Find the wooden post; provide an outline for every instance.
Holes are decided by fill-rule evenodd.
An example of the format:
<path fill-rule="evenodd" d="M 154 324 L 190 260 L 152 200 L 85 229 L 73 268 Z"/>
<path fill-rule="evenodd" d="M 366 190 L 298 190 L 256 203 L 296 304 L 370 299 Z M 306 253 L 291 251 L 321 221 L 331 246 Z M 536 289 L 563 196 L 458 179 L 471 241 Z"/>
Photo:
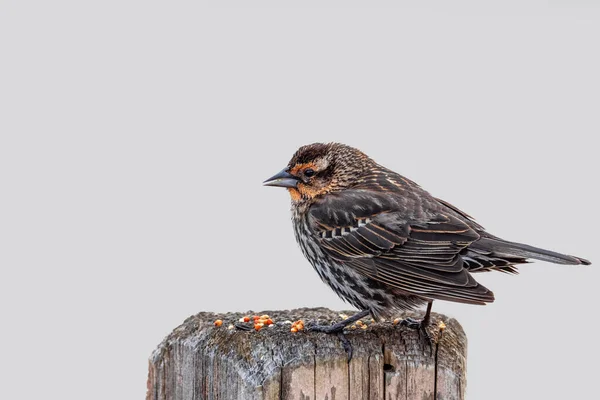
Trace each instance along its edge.
<path fill-rule="evenodd" d="M 291 333 L 289 321 L 304 320 L 306 325 L 317 320 L 323 324 L 341 320 L 340 313 L 323 308 L 276 311 L 216 314 L 203 312 L 189 318 L 173 331 L 158 347 L 150 358 L 149 365 L 147 400 L 284 399 L 304 400 L 397 399 L 440 400 L 463 399 L 466 383 L 466 336 L 456 320 L 434 313 L 431 332 L 434 339 L 433 350 L 416 330 L 386 322 L 371 323 L 370 318 L 365 319 L 368 328 L 348 329 L 347 337 L 352 345 L 354 354 L 350 363 L 338 336 L 304 331 Z M 244 315 L 267 314 L 275 321 L 275 326 L 246 331 L 231 326 Z M 446 328 L 440 338 L 438 321 L 444 321 Z M 213 322 L 219 318 L 224 322 L 217 328 Z"/>

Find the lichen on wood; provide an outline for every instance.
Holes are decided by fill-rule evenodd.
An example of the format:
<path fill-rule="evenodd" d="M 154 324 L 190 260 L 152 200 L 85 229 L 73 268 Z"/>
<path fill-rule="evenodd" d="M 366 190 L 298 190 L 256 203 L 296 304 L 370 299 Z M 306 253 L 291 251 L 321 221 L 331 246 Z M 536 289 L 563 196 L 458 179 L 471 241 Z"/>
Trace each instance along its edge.
<path fill-rule="evenodd" d="M 370 322 L 369 318 L 365 319 L 367 328 L 348 329 L 346 335 L 353 347 L 353 358 L 349 361 L 338 336 L 306 331 L 290 332 L 291 321 L 304 320 L 307 327 L 312 323 L 327 324 L 341 321 L 340 313 L 322 308 L 304 309 L 285 311 L 271 311 L 219 314 L 203 312 L 188 318 L 162 341 L 150 358 L 149 367 L 147 400 L 270 399 L 336 399 L 430 399 L 443 400 L 464 399 L 466 359 L 466 336 L 456 320 L 434 313 L 431 333 L 435 340 L 432 349 L 418 331 L 388 322 Z M 274 322 L 274 326 L 266 326 L 259 330 L 242 330 L 231 325 L 251 326 L 253 323 L 239 323 L 240 317 L 268 314 Z M 447 325 L 438 345 L 439 332 L 436 328 L 438 321 L 442 321 Z M 218 319 L 224 321 L 220 327 L 213 323 Z"/>

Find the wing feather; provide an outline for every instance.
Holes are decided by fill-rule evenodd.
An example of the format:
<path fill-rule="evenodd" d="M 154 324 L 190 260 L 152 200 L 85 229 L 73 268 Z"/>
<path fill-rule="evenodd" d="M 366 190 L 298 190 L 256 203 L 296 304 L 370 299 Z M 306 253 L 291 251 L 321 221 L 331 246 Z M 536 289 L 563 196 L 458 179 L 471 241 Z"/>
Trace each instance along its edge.
<path fill-rule="evenodd" d="M 367 196 L 360 193 L 353 196 L 346 196 L 340 200 L 343 204 L 332 204 L 336 196 L 328 196 L 327 204 L 316 204 L 309 210 L 316 238 L 329 256 L 368 277 L 408 293 L 431 299 L 441 299 L 474 304 L 482 304 L 493 301 L 493 293 L 479 283 L 470 275 L 460 253 L 469 245 L 479 239 L 479 234 L 468 224 L 449 212 L 441 211 L 424 220 L 413 221 L 404 219 L 402 213 L 396 210 L 390 199 Z M 319 207 L 327 207 L 327 212 Z"/>

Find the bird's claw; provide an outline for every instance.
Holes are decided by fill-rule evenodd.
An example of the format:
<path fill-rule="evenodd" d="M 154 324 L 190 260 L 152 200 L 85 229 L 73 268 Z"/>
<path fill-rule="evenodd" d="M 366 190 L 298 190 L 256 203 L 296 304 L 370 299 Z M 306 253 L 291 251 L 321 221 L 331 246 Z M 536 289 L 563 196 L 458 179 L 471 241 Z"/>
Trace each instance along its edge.
<path fill-rule="evenodd" d="M 352 358 L 353 354 L 353 349 L 351 343 L 342 331 L 337 334 L 337 335 L 341 342 L 343 347 L 347 354 L 347 361 L 350 362 Z"/>
<path fill-rule="evenodd" d="M 344 329 L 346 325 L 339 323 L 331 325 L 316 325 L 310 326 L 306 329 L 310 332 L 319 332 L 329 334 L 336 334 L 338 337 L 343 347 L 347 354 L 348 362 L 350 362 L 352 358 L 353 354 L 353 350 L 352 346 L 350 342 L 344 333 Z"/>
<path fill-rule="evenodd" d="M 433 340 L 427 329 L 429 325 L 429 321 L 418 320 L 408 317 L 400 321 L 400 325 L 408 327 L 408 328 L 418 330 L 419 336 L 423 335 L 427 344 L 428 344 L 431 352 L 433 351 Z"/>

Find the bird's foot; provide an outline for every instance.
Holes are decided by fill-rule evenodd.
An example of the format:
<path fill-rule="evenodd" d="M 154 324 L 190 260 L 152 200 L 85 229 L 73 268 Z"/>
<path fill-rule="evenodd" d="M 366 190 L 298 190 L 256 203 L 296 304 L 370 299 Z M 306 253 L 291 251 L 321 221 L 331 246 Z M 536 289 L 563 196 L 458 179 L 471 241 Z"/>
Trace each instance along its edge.
<path fill-rule="evenodd" d="M 418 330 L 419 336 L 423 336 L 425 338 L 425 342 L 429 345 L 431 352 L 433 349 L 433 340 L 427 329 L 430 324 L 429 319 L 417 320 L 409 317 L 404 319 L 400 322 L 400 325 L 408 327 L 408 328 Z"/>
<path fill-rule="evenodd" d="M 328 326 L 324 325 L 316 325 L 308 327 L 308 331 L 316 332 L 320 332 L 328 334 L 333 334 L 337 335 L 343 347 L 347 354 L 348 363 L 352 360 L 353 350 L 352 345 L 344 333 L 344 329 L 347 325 L 340 323 Z"/>
<path fill-rule="evenodd" d="M 400 325 L 408 327 L 412 329 L 419 329 L 419 330 L 423 328 L 424 322 L 427 323 L 427 321 L 419 320 L 409 317 L 406 318 L 400 321 Z"/>
<path fill-rule="evenodd" d="M 352 358 L 353 349 L 350 342 L 347 338 L 344 333 L 344 329 L 349 325 L 361 319 L 369 314 L 369 310 L 364 310 L 340 322 L 336 323 L 332 325 L 314 325 L 307 328 L 308 331 L 316 332 L 320 332 L 328 334 L 336 334 L 340 340 L 346 352 L 348 357 L 349 362 Z"/>
<path fill-rule="evenodd" d="M 308 331 L 320 332 L 330 334 L 334 334 L 343 333 L 344 328 L 348 325 L 342 322 L 331 325 L 316 325 L 310 326 L 308 327 Z"/>

